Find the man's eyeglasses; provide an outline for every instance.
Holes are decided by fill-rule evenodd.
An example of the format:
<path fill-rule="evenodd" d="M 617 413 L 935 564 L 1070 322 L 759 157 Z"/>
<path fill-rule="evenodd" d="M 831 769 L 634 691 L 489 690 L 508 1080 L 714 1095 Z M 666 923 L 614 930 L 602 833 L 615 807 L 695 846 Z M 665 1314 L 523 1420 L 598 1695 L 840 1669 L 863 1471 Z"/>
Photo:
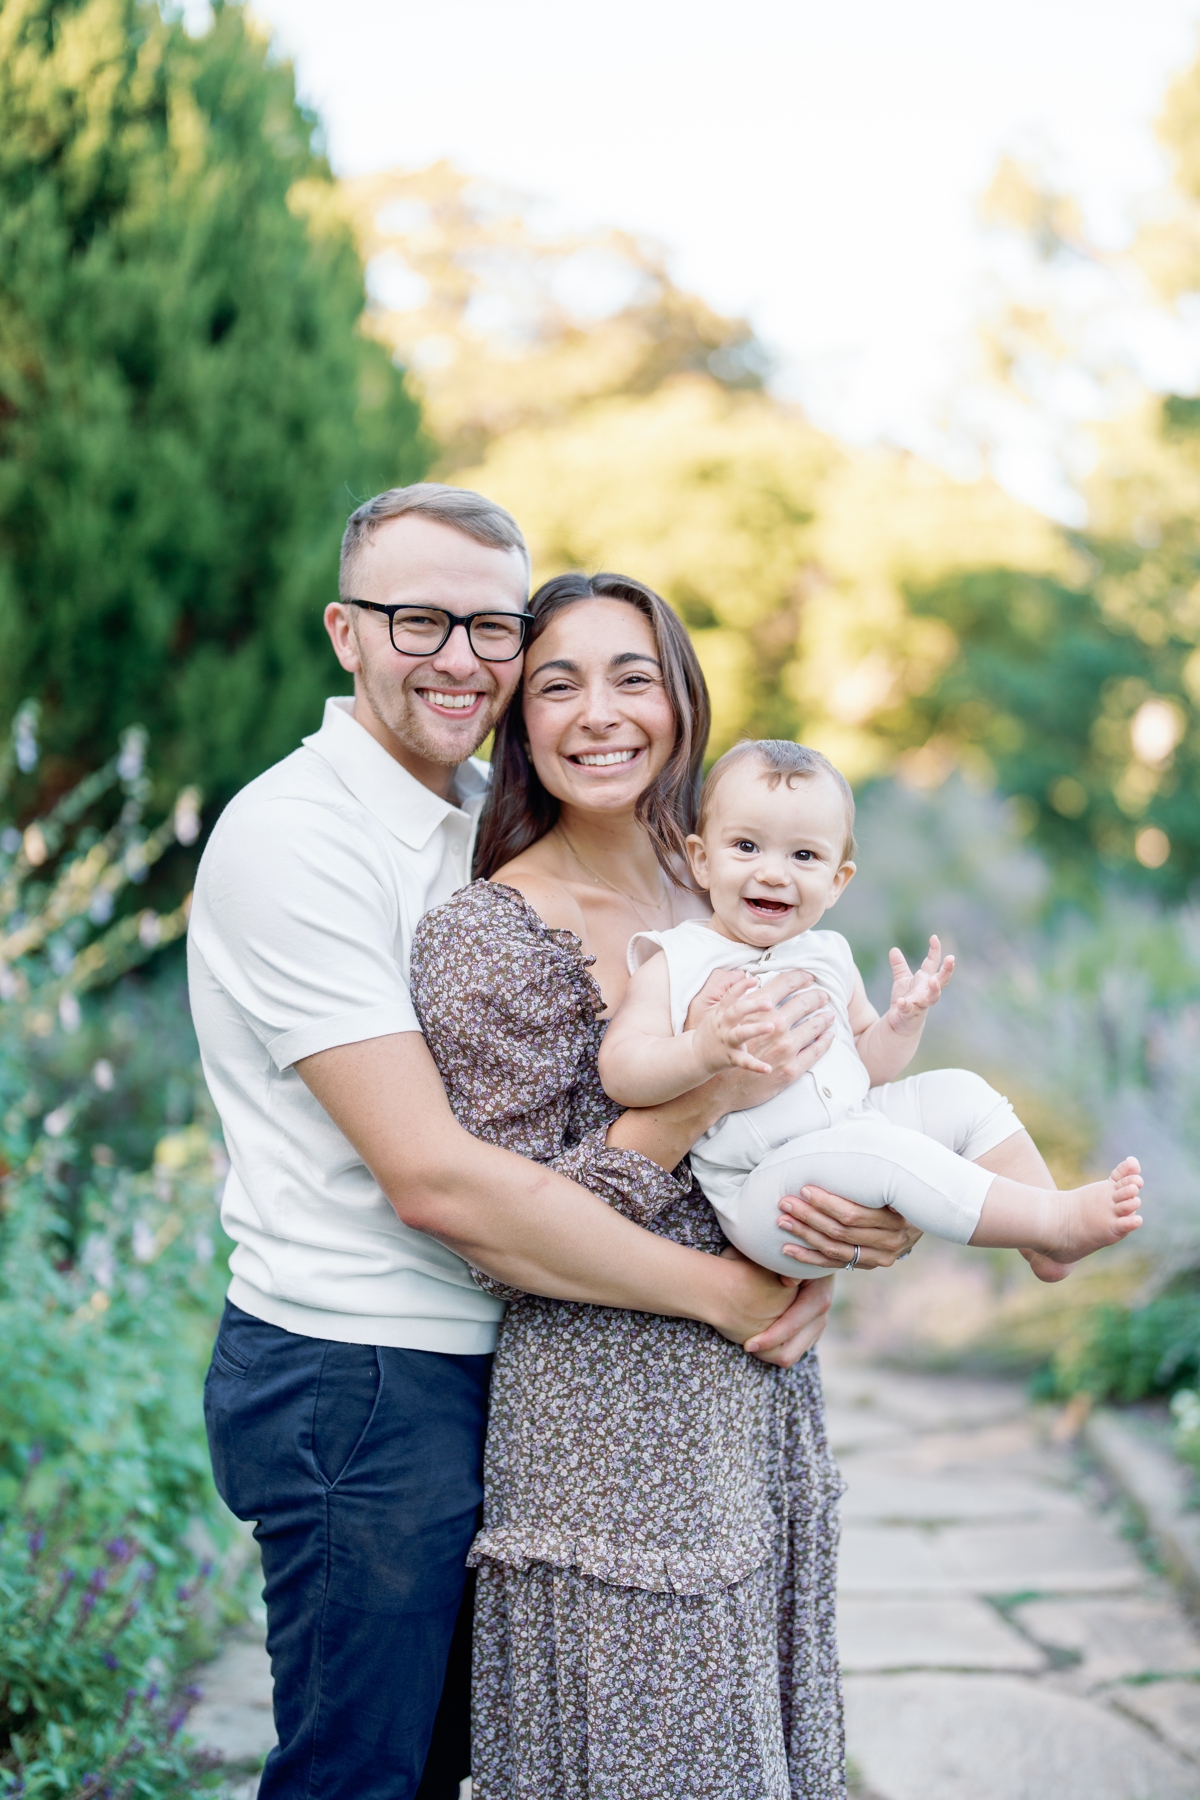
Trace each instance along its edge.
<path fill-rule="evenodd" d="M 457 625 L 466 630 L 471 649 L 480 660 L 499 663 L 514 660 L 521 652 L 534 616 L 530 613 L 482 612 L 459 616 L 444 610 L 408 605 L 379 604 L 351 598 L 342 603 L 387 615 L 392 648 L 398 653 L 410 656 L 429 656 L 442 649 Z"/>

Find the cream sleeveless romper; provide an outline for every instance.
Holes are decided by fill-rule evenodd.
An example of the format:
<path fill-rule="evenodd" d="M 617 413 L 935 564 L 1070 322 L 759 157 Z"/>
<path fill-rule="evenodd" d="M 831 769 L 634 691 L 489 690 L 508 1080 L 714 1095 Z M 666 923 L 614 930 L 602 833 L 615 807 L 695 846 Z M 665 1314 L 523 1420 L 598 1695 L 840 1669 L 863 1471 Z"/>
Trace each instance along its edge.
<path fill-rule="evenodd" d="M 857 1049 L 847 1013 L 857 974 L 849 944 L 836 931 L 812 930 L 764 950 L 730 941 L 704 922 L 692 920 L 667 931 L 638 933 L 628 946 L 631 972 L 660 952 L 667 959 L 672 1029 L 679 1036 L 691 1002 L 713 971 L 746 971 L 764 981 L 782 970 L 807 969 L 827 994 L 834 1017 L 834 1043 L 813 1069 L 766 1103 L 722 1117 L 693 1148 L 690 1166 L 730 1241 L 757 1263 L 793 1276 L 800 1265 L 780 1252 L 789 1239 L 776 1225 L 779 1198 L 812 1184 L 869 1207 L 891 1206 L 921 1230 L 962 1244 L 971 1240 L 993 1175 L 973 1161 L 1022 1128 L 1010 1103 L 976 1075 L 966 1070 L 935 1070 L 873 1088 Z"/>

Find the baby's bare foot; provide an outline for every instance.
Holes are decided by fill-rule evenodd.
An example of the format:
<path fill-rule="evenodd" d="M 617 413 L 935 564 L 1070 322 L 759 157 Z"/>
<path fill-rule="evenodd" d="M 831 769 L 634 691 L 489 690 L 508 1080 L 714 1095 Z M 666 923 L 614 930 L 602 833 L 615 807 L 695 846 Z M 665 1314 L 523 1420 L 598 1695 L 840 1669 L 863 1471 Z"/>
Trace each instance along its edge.
<path fill-rule="evenodd" d="M 1101 1248 L 1115 1244 L 1141 1226 L 1142 1220 L 1138 1207 L 1143 1181 L 1136 1158 L 1127 1158 L 1117 1165 L 1109 1179 L 1061 1193 L 1060 1229 L 1054 1242 L 1048 1242 L 1038 1247 L 1048 1261 L 1056 1265 L 1071 1264 Z M 1044 1279 L 1061 1278 L 1039 1268 L 1034 1270 Z"/>
<path fill-rule="evenodd" d="M 1056 1283 L 1067 1278 L 1075 1267 L 1074 1263 L 1061 1262 L 1040 1252 L 1029 1249 L 1023 1249 L 1019 1252 L 1026 1260 L 1036 1278 L 1045 1283 Z"/>

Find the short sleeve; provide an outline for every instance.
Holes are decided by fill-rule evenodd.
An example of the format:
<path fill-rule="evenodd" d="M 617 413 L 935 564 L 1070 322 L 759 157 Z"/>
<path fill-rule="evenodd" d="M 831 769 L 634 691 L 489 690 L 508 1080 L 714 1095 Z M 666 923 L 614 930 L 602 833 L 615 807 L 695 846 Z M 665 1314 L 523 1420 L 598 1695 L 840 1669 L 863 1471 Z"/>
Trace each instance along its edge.
<path fill-rule="evenodd" d="M 827 941 L 827 949 L 832 964 L 837 970 L 845 985 L 845 998 L 848 1003 L 854 991 L 858 973 L 852 949 L 846 938 L 839 933 L 831 931 L 821 934 Z"/>
<path fill-rule="evenodd" d="M 218 824 L 200 866 L 189 930 L 193 948 L 242 1013 L 278 1069 L 326 1049 L 389 1034 L 420 1030 L 397 952 L 401 918 L 393 871 L 369 833 L 338 807 L 297 796 L 236 803 Z"/>

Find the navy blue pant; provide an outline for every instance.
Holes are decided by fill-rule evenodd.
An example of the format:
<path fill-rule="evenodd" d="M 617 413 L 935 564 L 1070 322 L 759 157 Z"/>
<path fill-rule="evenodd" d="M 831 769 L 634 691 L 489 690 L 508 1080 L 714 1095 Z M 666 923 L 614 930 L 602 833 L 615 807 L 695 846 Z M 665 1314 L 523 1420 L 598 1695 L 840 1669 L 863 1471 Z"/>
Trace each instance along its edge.
<path fill-rule="evenodd" d="M 470 1598 L 464 1567 L 482 1499 L 481 1462 L 491 1358 L 344 1344 L 296 1335 L 263 1322 L 227 1302 L 205 1388 L 205 1411 L 216 1484 L 227 1505 L 241 1519 L 253 1519 L 262 1553 L 278 1744 L 267 1759 L 259 1800 L 457 1800 L 459 1781 L 469 1773 Z"/>

